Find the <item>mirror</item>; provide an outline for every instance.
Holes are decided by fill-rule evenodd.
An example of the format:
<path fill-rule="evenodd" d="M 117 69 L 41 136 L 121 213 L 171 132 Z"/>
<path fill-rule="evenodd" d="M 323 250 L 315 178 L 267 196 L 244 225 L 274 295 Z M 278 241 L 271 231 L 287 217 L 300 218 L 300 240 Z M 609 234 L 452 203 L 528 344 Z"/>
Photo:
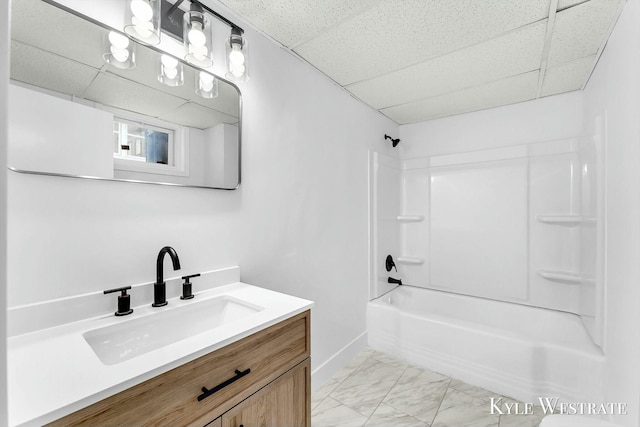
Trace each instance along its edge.
<path fill-rule="evenodd" d="M 180 86 L 168 86 L 159 81 L 162 52 L 126 39 L 134 49 L 135 67 L 131 69 L 120 69 L 106 62 L 102 54 L 109 51 L 109 29 L 93 21 L 42 0 L 13 0 L 9 104 L 9 168 L 15 172 L 222 189 L 236 189 L 240 182 L 241 95 L 236 85 L 211 74 L 201 75 L 201 71 L 181 61 L 169 60 L 174 68 L 183 68 L 184 84 Z M 217 87 L 217 96 L 207 99 L 195 93 L 195 86 L 204 78 L 212 95 Z"/>

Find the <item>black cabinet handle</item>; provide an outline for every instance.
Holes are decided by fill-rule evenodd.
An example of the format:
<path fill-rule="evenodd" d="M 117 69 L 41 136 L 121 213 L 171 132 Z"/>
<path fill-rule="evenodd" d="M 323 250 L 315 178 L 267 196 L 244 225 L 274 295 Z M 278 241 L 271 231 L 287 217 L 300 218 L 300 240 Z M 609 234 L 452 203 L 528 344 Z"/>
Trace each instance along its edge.
<path fill-rule="evenodd" d="M 229 385 L 243 377 L 249 374 L 251 371 L 249 368 L 244 371 L 235 370 L 235 376 L 223 382 L 211 389 L 207 389 L 206 387 L 202 387 L 202 394 L 198 396 L 197 400 L 200 401 L 210 396 L 225 387 Z"/>

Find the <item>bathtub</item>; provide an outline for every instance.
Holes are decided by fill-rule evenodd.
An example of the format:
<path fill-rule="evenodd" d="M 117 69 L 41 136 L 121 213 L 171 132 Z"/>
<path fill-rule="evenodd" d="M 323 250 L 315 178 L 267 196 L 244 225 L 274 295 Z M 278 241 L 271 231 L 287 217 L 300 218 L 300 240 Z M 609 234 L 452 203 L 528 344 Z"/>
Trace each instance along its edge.
<path fill-rule="evenodd" d="M 577 315 L 546 309 L 414 287 L 404 285 L 368 303 L 368 342 L 372 348 L 394 355 L 411 363 L 525 402 L 538 402 L 538 397 L 557 397 L 566 402 L 601 402 L 604 358 L 602 352 L 591 340 Z"/>

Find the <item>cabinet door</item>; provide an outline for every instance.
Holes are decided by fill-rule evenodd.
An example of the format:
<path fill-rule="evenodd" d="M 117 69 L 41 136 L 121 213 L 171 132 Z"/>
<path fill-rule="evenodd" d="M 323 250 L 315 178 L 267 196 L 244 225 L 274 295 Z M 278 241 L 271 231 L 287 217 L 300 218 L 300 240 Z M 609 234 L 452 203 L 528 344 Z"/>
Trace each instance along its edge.
<path fill-rule="evenodd" d="M 308 359 L 279 378 L 223 415 L 222 420 L 222 427 L 311 427 L 310 416 L 310 360 Z"/>

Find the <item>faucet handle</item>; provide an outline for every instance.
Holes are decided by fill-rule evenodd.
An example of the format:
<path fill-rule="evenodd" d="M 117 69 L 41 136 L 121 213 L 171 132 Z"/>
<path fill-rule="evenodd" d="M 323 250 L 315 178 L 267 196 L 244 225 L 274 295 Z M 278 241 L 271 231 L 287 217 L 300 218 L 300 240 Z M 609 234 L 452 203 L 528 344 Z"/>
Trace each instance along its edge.
<path fill-rule="evenodd" d="M 114 314 L 117 316 L 122 316 L 130 314 L 134 311 L 130 307 L 130 295 L 127 294 L 127 290 L 131 290 L 131 286 L 127 286 L 125 287 L 117 288 L 103 291 L 105 295 L 106 294 L 117 292 L 121 292 L 121 296 L 118 296 L 118 310 Z"/>
<path fill-rule="evenodd" d="M 183 300 L 195 298 L 192 292 L 192 284 L 190 281 L 191 278 L 198 277 L 200 276 L 200 273 L 184 276 L 181 277 L 186 281 L 183 284 L 183 295 L 179 298 Z"/>

